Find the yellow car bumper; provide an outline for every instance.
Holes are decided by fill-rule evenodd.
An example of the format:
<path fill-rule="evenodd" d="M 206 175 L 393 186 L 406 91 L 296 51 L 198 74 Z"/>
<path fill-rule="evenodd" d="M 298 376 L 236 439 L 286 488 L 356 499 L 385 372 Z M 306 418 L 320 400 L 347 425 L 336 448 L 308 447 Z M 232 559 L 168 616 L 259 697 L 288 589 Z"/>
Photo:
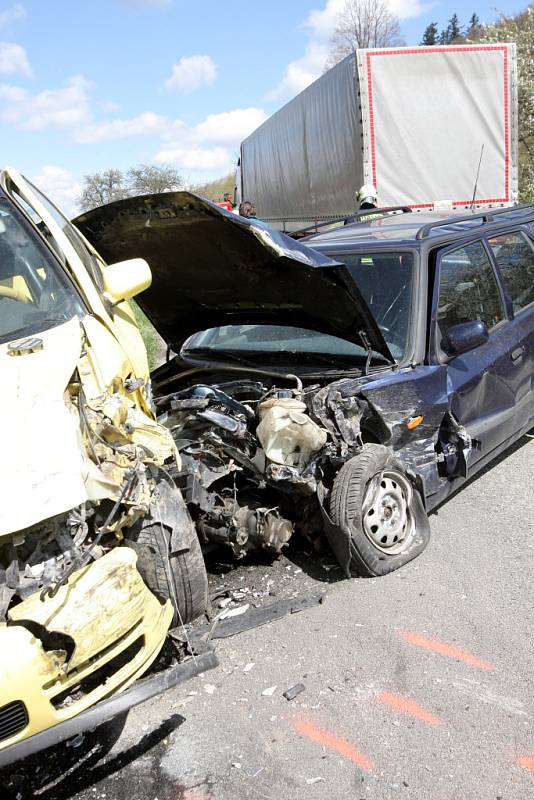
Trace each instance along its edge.
<path fill-rule="evenodd" d="M 170 602 L 162 605 L 146 586 L 136 568 L 136 555 L 131 549 L 120 546 L 72 575 L 53 597 L 41 601 L 39 595 L 33 595 L 10 611 L 8 624 L 0 627 L 0 752 L 75 717 L 103 699 L 130 686 L 153 662 L 165 640 L 173 615 Z"/>

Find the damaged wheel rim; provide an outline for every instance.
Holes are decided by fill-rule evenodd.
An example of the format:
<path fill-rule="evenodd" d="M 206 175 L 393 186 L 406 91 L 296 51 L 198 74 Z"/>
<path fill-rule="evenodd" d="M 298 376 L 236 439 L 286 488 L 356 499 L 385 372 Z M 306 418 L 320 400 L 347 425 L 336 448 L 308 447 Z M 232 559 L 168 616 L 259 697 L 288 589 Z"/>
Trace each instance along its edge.
<path fill-rule="evenodd" d="M 413 488 L 407 478 L 401 473 L 395 470 L 384 470 L 373 477 L 366 487 L 363 503 L 362 512 L 363 529 L 367 537 L 374 546 L 381 551 L 391 555 L 399 554 L 405 550 L 413 537 L 415 530 L 415 524 L 411 508 Z"/>

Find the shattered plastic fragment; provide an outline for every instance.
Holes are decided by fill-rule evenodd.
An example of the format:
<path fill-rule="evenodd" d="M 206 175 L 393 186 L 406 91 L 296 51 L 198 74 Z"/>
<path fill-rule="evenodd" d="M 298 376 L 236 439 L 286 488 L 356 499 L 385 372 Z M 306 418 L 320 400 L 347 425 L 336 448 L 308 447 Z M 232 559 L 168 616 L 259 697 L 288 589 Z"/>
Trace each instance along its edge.
<path fill-rule="evenodd" d="M 230 618 L 222 619 L 218 616 L 212 623 L 198 627 L 189 634 L 189 641 L 194 644 L 202 642 L 206 636 L 210 639 L 225 638 L 269 623 L 282 618 L 288 614 L 293 614 L 322 603 L 326 596 L 322 593 L 314 593 L 294 599 L 284 599 L 261 608 L 252 608 L 247 614 L 241 615 L 236 619 Z"/>
<path fill-rule="evenodd" d="M 245 605 L 223 611 L 218 617 L 219 620 L 226 619 L 236 617 L 241 615 L 247 612 L 250 607 L 250 603 Z"/>
<path fill-rule="evenodd" d="M 299 683 L 284 691 L 283 695 L 288 701 L 292 700 L 304 691 L 305 691 L 305 687 L 303 683 Z"/>

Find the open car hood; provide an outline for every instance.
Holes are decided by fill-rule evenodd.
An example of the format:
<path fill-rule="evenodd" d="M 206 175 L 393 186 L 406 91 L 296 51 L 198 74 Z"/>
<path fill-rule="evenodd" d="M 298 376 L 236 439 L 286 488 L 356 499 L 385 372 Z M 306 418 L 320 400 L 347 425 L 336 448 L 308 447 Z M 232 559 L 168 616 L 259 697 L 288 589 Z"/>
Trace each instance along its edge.
<path fill-rule="evenodd" d="M 188 336 L 212 327 L 233 324 L 258 323 L 301 327 L 336 336 L 364 346 L 361 334 L 363 330 L 372 348 L 390 361 L 395 361 L 368 307 L 354 283 L 346 267 L 272 229 L 231 213 L 189 192 L 174 192 L 130 198 L 109 204 L 78 216 L 73 222 L 108 263 L 139 257 L 147 259 L 153 274 L 153 284 L 136 299 L 164 339 L 177 351 Z"/>

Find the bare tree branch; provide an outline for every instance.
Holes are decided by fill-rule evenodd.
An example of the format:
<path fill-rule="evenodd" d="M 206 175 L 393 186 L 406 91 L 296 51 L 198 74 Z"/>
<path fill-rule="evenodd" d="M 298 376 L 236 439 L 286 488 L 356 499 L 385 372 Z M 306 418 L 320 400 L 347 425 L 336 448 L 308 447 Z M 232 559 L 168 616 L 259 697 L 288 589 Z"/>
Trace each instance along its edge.
<path fill-rule="evenodd" d="M 346 0 L 344 8 L 338 16 L 336 26 L 331 41 L 330 51 L 326 66 L 327 69 L 333 66 L 356 49 L 393 46 L 404 44 L 398 19 L 390 10 L 386 0 Z"/>
<path fill-rule="evenodd" d="M 184 183 L 182 176 L 172 166 L 157 166 L 146 164 L 141 164 L 129 169 L 126 176 L 119 169 L 109 169 L 101 173 L 96 173 L 84 176 L 84 185 L 78 204 L 81 210 L 87 210 L 128 197 L 147 194 L 155 194 L 179 189 L 183 187 Z"/>
<path fill-rule="evenodd" d="M 84 186 L 78 204 L 82 210 L 86 210 L 118 200 L 122 199 L 128 195 L 128 192 L 124 185 L 124 177 L 122 172 L 117 169 L 109 169 L 101 173 L 96 173 L 84 176 Z"/>
<path fill-rule="evenodd" d="M 132 167 L 128 172 L 129 192 L 133 195 L 153 194 L 177 190 L 183 187 L 184 182 L 182 177 L 174 167 L 164 165 L 160 167 L 147 164 L 142 164 L 136 167 Z"/>

